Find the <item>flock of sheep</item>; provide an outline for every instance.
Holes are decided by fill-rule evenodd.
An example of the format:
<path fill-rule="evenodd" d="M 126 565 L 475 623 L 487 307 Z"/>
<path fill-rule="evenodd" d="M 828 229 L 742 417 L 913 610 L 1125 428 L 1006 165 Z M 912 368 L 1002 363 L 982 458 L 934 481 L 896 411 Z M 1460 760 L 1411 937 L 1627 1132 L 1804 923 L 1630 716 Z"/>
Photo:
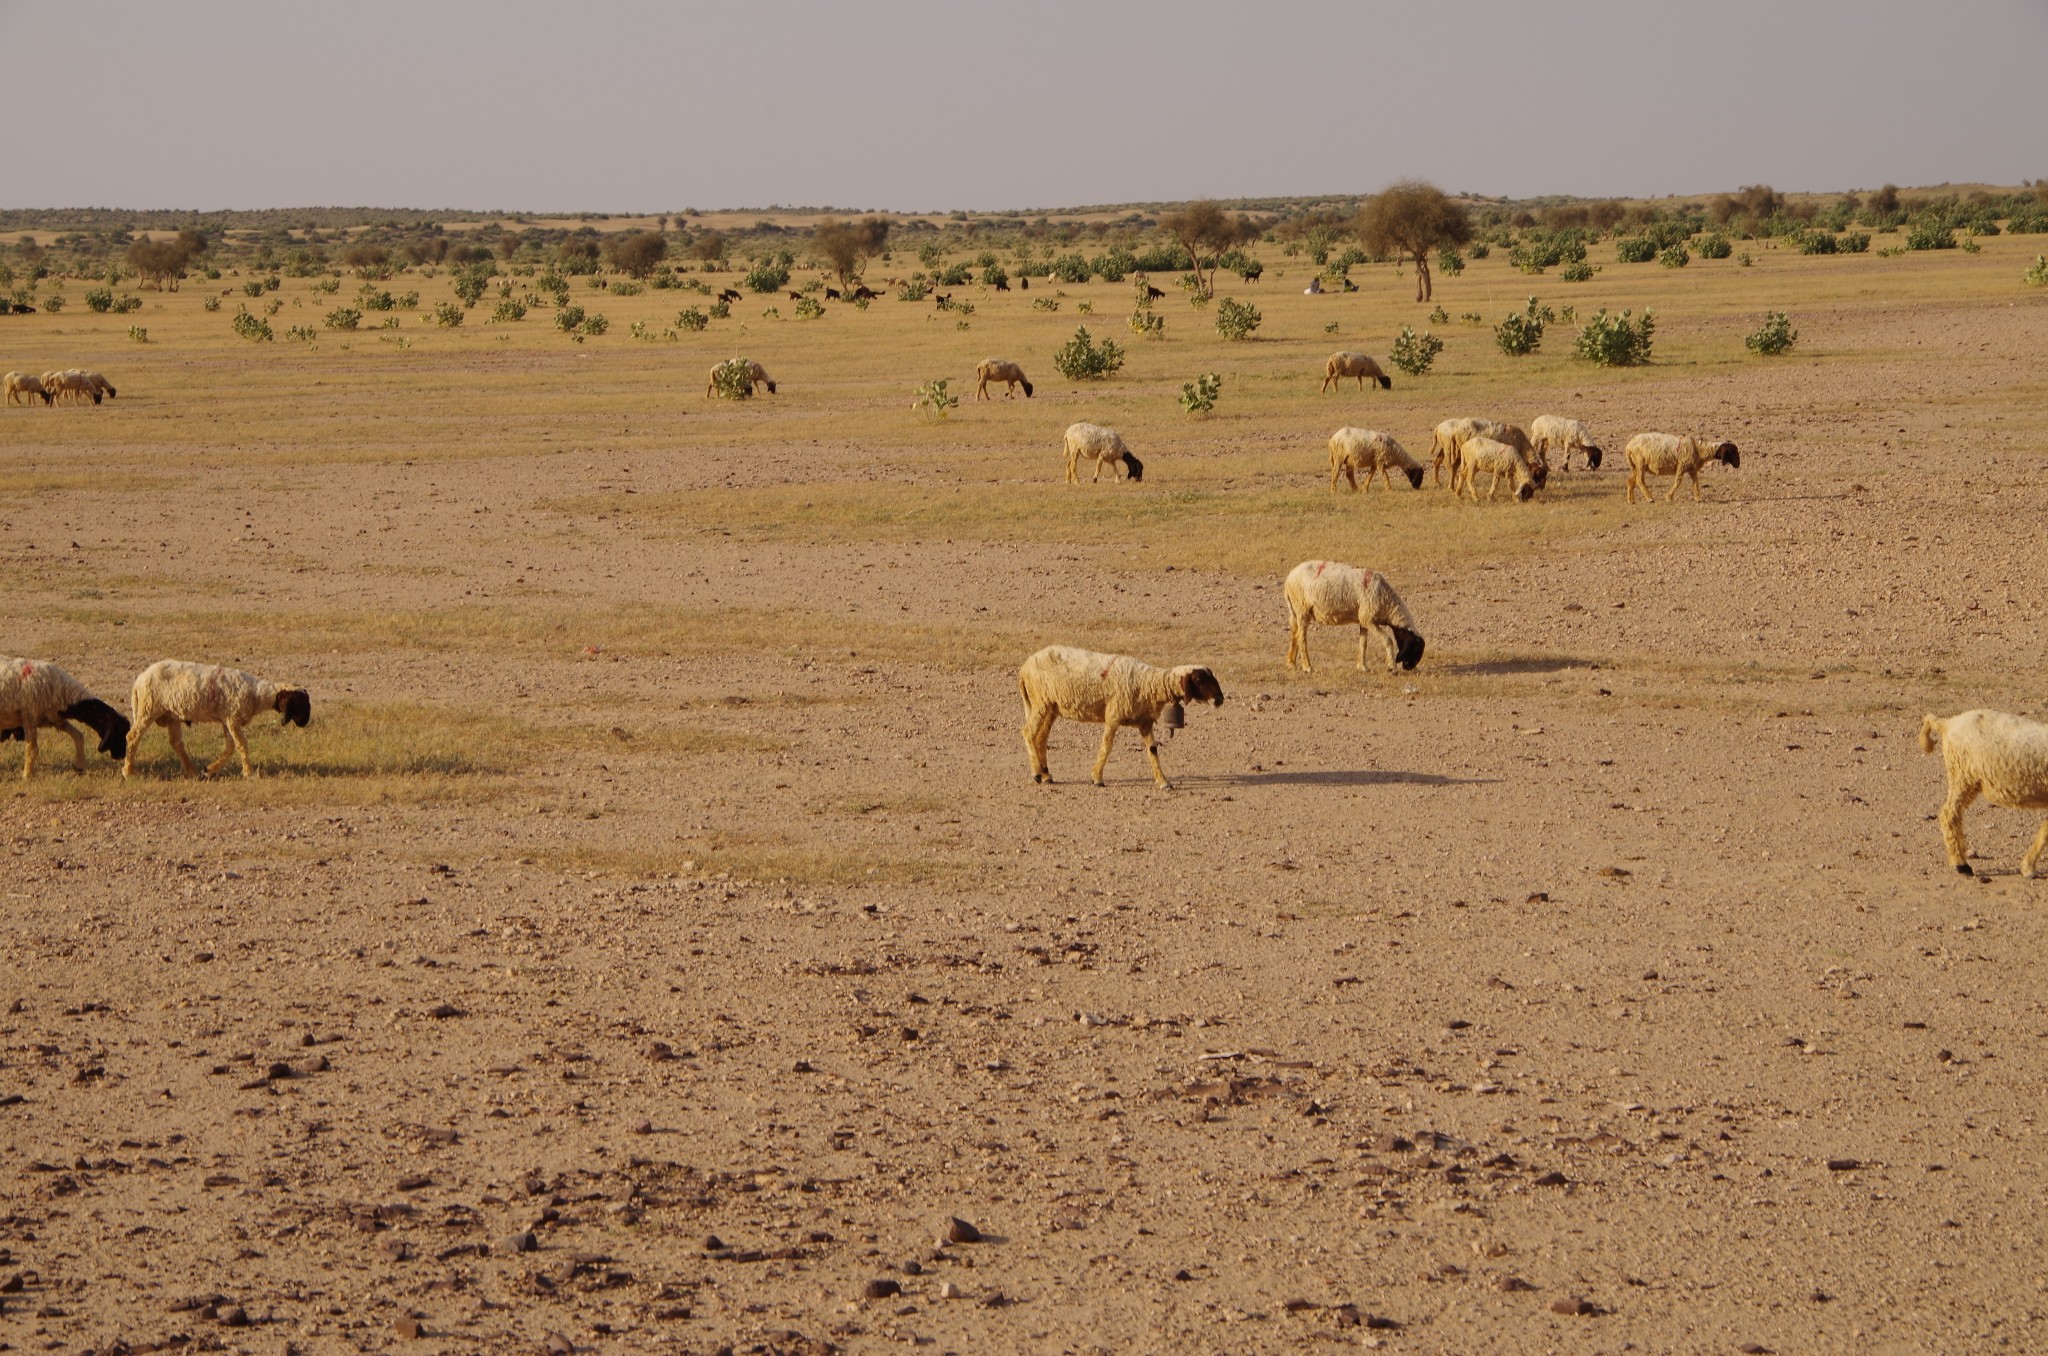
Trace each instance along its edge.
<path fill-rule="evenodd" d="M 238 754 L 244 777 L 254 776 L 242 730 L 255 715 L 275 711 L 283 723 L 304 727 L 311 718 L 306 690 L 224 667 L 168 660 L 149 665 L 132 684 L 130 716 L 124 717 L 62 668 L 45 660 L 0 658 L 0 739 L 25 741 L 24 779 L 34 775 L 39 729 L 56 729 L 71 736 L 76 769 L 85 768 L 82 722 L 99 736 L 99 751 L 122 760 L 122 776 L 131 776 L 142 731 L 161 724 L 187 776 L 201 773 L 183 745 L 185 723 L 219 723 L 226 737 L 221 755 L 204 769 L 210 777 Z M 1058 717 L 1105 727 L 1091 778 L 1098 787 L 1119 728 L 1137 728 L 1158 787 L 1171 788 L 1158 759 L 1154 727 L 1181 728 L 1188 700 L 1221 706 L 1225 695 L 1213 671 L 1197 664 L 1162 669 L 1130 657 L 1052 645 L 1028 657 L 1017 676 L 1026 716 L 1022 732 L 1035 782 L 1050 782 L 1046 742 Z M 1389 433 L 1350 427 L 1337 429 L 1329 441 L 1330 489 L 1346 478 L 1354 492 L 1399 470 L 1416 490 L 1426 475 L 1477 502 L 1476 476 L 1488 474 L 1490 501 L 1505 477 L 1515 500 L 1527 501 L 1546 485 L 1553 452 L 1567 472 L 1577 454 L 1591 471 L 1602 465 L 1603 451 L 1583 422 L 1544 414 L 1528 427 L 1477 418 L 1446 419 L 1434 428 L 1427 469 Z M 1960 874 L 1971 874 L 1961 816 L 1977 797 L 2011 808 L 2048 809 L 2048 725 L 1997 711 L 1971 710 L 1947 719 L 1926 715 L 1919 737 L 1924 752 L 1943 752 L 1948 791 L 1939 822 L 1950 863 Z M 1357 667 L 1365 669 L 1368 633 L 1379 638 L 1388 668 L 1414 669 L 1425 644 L 1407 607 L 1383 575 L 1340 562 L 1316 560 L 1297 565 L 1284 580 L 1290 632 L 1285 664 L 1310 672 L 1309 625 L 1357 625 Z M 1648 475 L 1671 475 L 1670 502 L 1688 477 L 1699 501 L 1699 470 L 1711 461 L 1739 468 L 1738 448 L 1720 439 L 1652 432 L 1628 439 L 1626 499 L 1651 498 Z M 1144 466 L 1112 428 L 1080 421 L 1065 431 L 1066 480 L 1077 483 L 1082 460 L 1132 482 L 1142 481 Z M 101 400 L 117 393 L 100 373 L 68 369 L 40 374 L 8 372 L 3 379 L 7 403 Z M 1346 377 L 1390 390 L 1392 382 L 1369 355 L 1340 351 L 1326 360 L 1323 392 Z M 990 382 L 1005 384 L 1005 398 L 1034 389 L 1019 363 L 994 357 L 977 364 L 977 399 L 989 399 Z M 2020 865 L 2030 879 L 2048 842 L 2046 819 Z M 778 389 L 760 363 L 746 364 L 749 385 Z"/>
<path fill-rule="evenodd" d="M 35 398 L 40 397 L 46 406 L 63 399 L 76 403 L 89 399 L 95 405 L 116 395 L 116 389 L 99 373 L 73 368 L 42 373 L 8 372 L 0 381 L 8 404 L 22 403 L 33 405 Z"/>

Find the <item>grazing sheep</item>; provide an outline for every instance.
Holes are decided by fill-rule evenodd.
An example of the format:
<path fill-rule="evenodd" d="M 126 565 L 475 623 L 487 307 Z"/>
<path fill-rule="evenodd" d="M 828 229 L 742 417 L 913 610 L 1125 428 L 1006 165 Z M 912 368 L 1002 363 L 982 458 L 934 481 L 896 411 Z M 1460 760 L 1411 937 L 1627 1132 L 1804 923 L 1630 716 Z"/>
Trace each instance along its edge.
<path fill-rule="evenodd" d="M 1095 471 L 1090 483 L 1098 482 L 1101 469 L 1108 464 L 1119 474 L 1127 471 L 1129 480 L 1135 483 L 1142 480 L 1144 465 L 1130 452 L 1117 432 L 1106 427 L 1086 422 L 1072 424 L 1065 432 L 1066 481 L 1078 484 L 1077 464 L 1084 457 L 1095 462 Z"/>
<path fill-rule="evenodd" d="M 1478 501 L 1474 480 L 1478 472 L 1491 473 L 1488 500 L 1494 499 L 1502 475 L 1509 477 L 1515 500 L 1525 502 L 1532 498 L 1537 488 L 1535 472 L 1526 455 L 1519 449 L 1507 443 L 1485 436 L 1475 436 L 1465 441 L 1461 450 L 1453 480 L 1454 497 L 1470 489 L 1474 502 Z"/>
<path fill-rule="evenodd" d="M 1569 471 L 1571 454 L 1575 451 L 1584 453 L 1588 470 L 1598 470 L 1605 455 L 1582 422 L 1552 415 L 1541 415 L 1532 421 L 1529 432 L 1534 452 L 1547 462 L 1548 453 L 1554 449 L 1562 451 L 1562 469 Z"/>
<path fill-rule="evenodd" d="M 1241 271 L 1241 276 L 1246 283 L 1250 284 L 1258 282 L 1262 276 L 1263 270 L 1262 265 L 1255 265 Z"/>
<path fill-rule="evenodd" d="M 1019 670 L 1019 689 L 1027 712 L 1023 733 L 1035 782 L 1051 783 L 1046 754 L 1048 735 L 1057 717 L 1104 724 L 1102 743 L 1091 773 L 1094 785 L 1103 786 L 1103 772 L 1119 727 L 1135 726 L 1140 733 L 1158 787 L 1171 790 L 1160 764 L 1152 728 L 1161 720 L 1171 730 L 1184 725 L 1183 701 L 1208 701 L 1220 708 L 1225 695 L 1210 669 L 1192 664 L 1164 670 L 1133 658 L 1052 645 L 1030 656 Z"/>
<path fill-rule="evenodd" d="M 0 382 L 4 387 L 7 403 L 11 405 L 17 403 L 33 404 L 33 397 L 40 396 L 46 405 L 53 403 L 54 397 L 37 374 L 17 372 L 7 372 Z"/>
<path fill-rule="evenodd" d="M 1960 874 L 1972 875 L 1962 823 L 1964 812 L 1980 794 L 1997 807 L 2048 810 L 2048 725 L 1994 710 L 1973 709 L 1945 719 L 1925 714 L 1919 737 L 1922 751 L 1931 754 L 1940 743 L 1949 791 L 1938 817 L 1950 865 Z M 2034 879 L 2037 863 L 2048 843 L 2048 819 L 2044 821 L 2021 862 L 2021 875 Z"/>
<path fill-rule="evenodd" d="M 1007 292 L 1011 290 L 1006 279 L 1006 278 L 999 277 L 992 286 L 997 293 Z"/>
<path fill-rule="evenodd" d="M 1449 471 L 1454 492 L 1457 486 L 1459 457 L 1463 445 L 1473 437 L 1487 437 L 1519 450 L 1529 461 L 1536 486 L 1541 489 L 1547 480 L 1547 464 L 1536 453 L 1528 435 L 1518 427 L 1497 421 L 1468 417 L 1444 420 L 1433 430 L 1432 449 L 1432 482 L 1440 483 L 1443 472 Z"/>
<path fill-rule="evenodd" d="M 1376 475 L 1384 476 L 1391 491 L 1391 470 L 1402 469 L 1413 489 L 1421 487 L 1424 470 L 1391 435 L 1378 431 L 1347 427 L 1336 430 L 1328 443 L 1331 471 L 1330 490 L 1335 492 L 1340 477 L 1347 477 L 1354 492 L 1358 489 L 1357 472 L 1362 469 L 1366 475 L 1366 489 L 1370 488 Z"/>
<path fill-rule="evenodd" d="M 1326 374 L 1321 390 L 1327 393 L 1332 383 L 1344 377 L 1353 377 L 1357 379 L 1356 389 L 1362 389 L 1364 380 L 1372 379 L 1383 389 L 1391 389 L 1391 380 L 1372 357 L 1361 353 L 1339 352 L 1330 356 L 1326 363 Z"/>
<path fill-rule="evenodd" d="M 1031 398 L 1034 389 L 1020 365 L 1011 361 L 995 358 L 987 358 L 977 365 L 977 399 L 992 398 L 987 395 L 987 386 L 990 381 L 1000 381 L 1006 384 L 1006 399 L 1013 397 L 1015 388 L 1021 384 L 1026 398 Z"/>
<path fill-rule="evenodd" d="M 1298 655 L 1303 673 L 1312 673 L 1307 641 L 1309 624 L 1342 625 L 1356 624 L 1359 628 L 1358 669 L 1365 670 L 1366 637 L 1369 630 L 1378 636 L 1390 671 L 1397 666 L 1411 671 L 1423 656 L 1425 645 L 1406 606 L 1384 578 L 1375 572 L 1332 561 L 1307 561 L 1292 569 L 1283 586 L 1290 614 L 1290 641 L 1285 663 L 1292 668 Z"/>
<path fill-rule="evenodd" d="M 74 745 L 74 767 L 83 772 L 85 755 L 82 733 L 71 721 L 82 721 L 99 735 L 99 751 L 117 759 L 126 755 L 130 722 L 61 667 L 46 661 L 9 657 L 0 659 L 0 742 L 20 738 L 27 746 L 22 778 L 32 777 L 39 756 L 37 729 L 54 728 L 69 735 Z"/>
<path fill-rule="evenodd" d="M 1627 502 L 1633 503 L 1636 491 L 1641 490 L 1647 503 L 1653 498 L 1645 474 L 1671 474 L 1674 478 L 1666 502 L 1674 501 L 1682 480 L 1690 476 L 1696 502 L 1700 501 L 1699 471 L 1706 462 L 1719 461 L 1733 469 L 1739 468 L 1739 451 L 1733 443 L 1694 436 L 1663 433 L 1645 433 L 1632 436 L 1624 448 L 1630 471 L 1626 489 Z"/>
<path fill-rule="evenodd" d="M 775 382 L 770 378 L 761 364 L 753 359 L 746 362 L 749 392 L 756 386 L 765 386 L 770 395 L 776 393 L 777 387 Z M 718 369 L 724 365 L 722 363 L 713 367 L 707 386 L 707 398 L 715 394 Z"/>
<path fill-rule="evenodd" d="M 141 735 L 152 725 L 164 725 L 173 749 L 189 777 L 200 773 L 185 749 L 181 731 L 185 723 L 220 722 L 228 740 L 219 757 L 205 769 L 208 776 L 219 772 L 231 756 L 239 754 L 244 778 L 254 776 L 242 731 L 248 722 L 263 711 L 278 711 L 283 723 L 304 727 L 310 721 L 310 699 L 306 690 L 224 667 L 161 659 L 137 676 L 130 696 L 133 731 L 122 766 L 122 776 L 131 775 Z"/>
<path fill-rule="evenodd" d="M 829 301 L 835 301 L 843 299 L 840 290 L 827 287 L 824 291 L 824 298 Z"/>

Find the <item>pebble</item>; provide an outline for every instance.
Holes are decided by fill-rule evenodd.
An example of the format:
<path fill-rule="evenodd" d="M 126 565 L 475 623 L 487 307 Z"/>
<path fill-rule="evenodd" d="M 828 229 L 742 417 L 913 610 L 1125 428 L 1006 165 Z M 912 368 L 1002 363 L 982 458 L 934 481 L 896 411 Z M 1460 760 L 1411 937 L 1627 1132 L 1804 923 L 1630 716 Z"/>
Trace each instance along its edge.
<path fill-rule="evenodd" d="M 643 1119 L 636 1124 L 633 1132 L 637 1135 L 651 1135 L 655 1128 L 653 1122 L 649 1119 Z"/>
<path fill-rule="evenodd" d="M 559 1333 L 549 1332 L 544 1343 L 544 1350 L 551 1356 L 567 1356 L 575 1351 L 574 1341 Z"/>
<path fill-rule="evenodd" d="M 1829 1171 L 1836 1172 L 1852 1171 L 1864 1165 L 1856 1158 L 1843 1157 L 1826 1159 L 1826 1166 Z"/>
<path fill-rule="evenodd" d="M 962 1293 L 957 1285 L 949 1281 L 941 1284 L 938 1293 L 941 1299 L 952 1299 L 959 1298 Z"/>
<path fill-rule="evenodd" d="M 535 1235 L 529 1231 L 523 1231 L 506 1236 L 495 1245 L 494 1251 L 509 1254 L 519 1254 L 538 1250 L 538 1244 Z"/>
<path fill-rule="evenodd" d="M 291 1079 L 295 1074 L 289 1063 L 279 1061 L 271 1063 L 268 1067 L 265 1075 L 267 1079 L 274 1080 Z"/>
<path fill-rule="evenodd" d="M 945 1236 L 947 1243 L 968 1244 L 984 1241 L 980 1230 L 973 1224 L 957 1217 L 950 1217 L 947 1222 Z"/>
<path fill-rule="evenodd" d="M 435 1019 L 447 1019 L 465 1015 L 462 1009 L 451 1003 L 444 1002 L 428 1009 L 426 1015 Z"/>
<path fill-rule="evenodd" d="M 1579 1316 L 1584 1315 L 1594 1315 L 1600 1312 L 1598 1307 L 1589 1301 L 1579 1297 L 1565 1297 L 1554 1301 L 1550 1307 L 1553 1312 L 1563 1315 Z"/>
<path fill-rule="evenodd" d="M 394 1261 L 408 1261 L 412 1255 L 412 1249 L 409 1243 L 401 1239 L 387 1239 L 380 1245 L 380 1250 L 387 1259 Z"/>
<path fill-rule="evenodd" d="M 880 1299 L 892 1297 L 901 1293 L 901 1284 L 893 1279 L 879 1278 L 868 1281 L 864 1289 L 864 1296 L 869 1299 Z"/>
<path fill-rule="evenodd" d="M 420 1321 L 414 1318 L 407 1317 L 396 1320 L 393 1325 L 393 1330 L 400 1339 L 415 1340 L 425 1336 L 425 1330 Z"/>
<path fill-rule="evenodd" d="M 230 1305 L 218 1310 L 217 1321 L 224 1327 L 241 1327 L 248 1326 L 250 1321 L 245 1309 L 238 1305 Z"/>
<path fill-rule="evenodd" d="M 1567 1178 L 1561 1171 L 1551 1170 L 1533 1179 L 1533 1184 L 1539 1186 L 1561 1186 L 1569 1183 Z"/>
<path fill-rule="evenodd" d="M 399 1179 L 396 1184 L 396 1189 L 400 1191 L 412 1191 L 421 1189 L 432 1184 L 432 1177 L 424 1175 L 411 1175 Z"/>

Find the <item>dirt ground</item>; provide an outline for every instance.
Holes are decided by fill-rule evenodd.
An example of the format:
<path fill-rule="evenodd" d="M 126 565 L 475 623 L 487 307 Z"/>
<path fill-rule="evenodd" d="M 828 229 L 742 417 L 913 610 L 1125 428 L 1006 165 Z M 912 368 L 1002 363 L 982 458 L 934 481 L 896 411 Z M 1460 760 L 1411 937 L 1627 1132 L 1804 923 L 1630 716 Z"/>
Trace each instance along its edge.
<path fill-rule="evenodd" d="M 157 303 L 146 348 L 90 315 L 0 321 L 12 367 L 91 358 L 124 388 L 102 408 L 0 410 L 0 652 L 54 657 L 123 706 L 129 676 L 164 655 L 238 663 L 313 691 L 311 728 L 254 727 L 259 780 L 180 781 L 158 733 L 133 784 L 44 735 L 44 771 L 0 796 L 5 859 L 0 994 L 0 1351 L 791 1352 L 1954 1352 L 2048 1348 L 2040 1088 L 2048 1077 L 2048 886 L 2017 876 L 2031 815 L 1973 810 L 1974 880 L 1948 870 L 1933 821 L 1943 774 L 1914 744 L 1921 715 L 1983 705 L 2042 715 L 2047 300 L 2020 287 L 2021 245 L 2000 239 L 1978 260 L 1768 260 L 1801 309 L 1802 348 L 1772 364 L 1739 353 L 1756 307 L 1677 277 L 1658 367 L 1609 375 L 1546 356 L 1512 369 L 1455 325 L 1443 373 L 1381 393 L 1316 396 L 1321 353 L 1363 340 L 1270 272 L 1267 326 L 1211 422 L 1182 421 L 1169 383 L 1205 365 L 1185 349 L 1098 392 L 1043 375 L 1038 396 L 916 423 L 901 376 L 937 372 L 928 307 L 877 306 L 902 363 L 863 379 L 860 342 L 765 338 L 783 392 L 734 408 L 700 398 L 712 348 L 420 332 L 420 350 L 239 347 L 190 290 Z M 1322 441 L 1338 422 L 1374 423 L 1421 447 L 1437 417 L 1548 410 L 1587 418 L 1614 456 L 1526 505 L 1452 506 L 1442 491 L 1328 495 Z M 1095 731 L 1056 727 L 1051 787 L 1029 783 L 1013 671 L 1026 652 L 1055 640 L 1214 666 L 1229 697 L 1162 747 L 1175 790 L 1155 791 L 1128 733 L 1100 790 L 1086 782 Z M 1323 554 L 1388 569 L 1430 642 L 1415 674 L 1354 669 L 1350 635 L 1319 629 L 1312 677 L 1285 672 L 1284 566 Z M 1702 503 L 1622 505 L 1621 441 L 1658 426 L 1717 432 L 1744 448 L 1741 471 L 1708 470 Z M 1059 486 L 1058 429 L 1143 403 L 1144 486 Z M 1009 348 L 1002 307 L 1063 334 L 1075 319 L 986 298 L 959 350 Z M 1413 320 L 1391 277 L 1358 304 Z M 1897 281 L 1837 293 L 1821 265 Z"/>

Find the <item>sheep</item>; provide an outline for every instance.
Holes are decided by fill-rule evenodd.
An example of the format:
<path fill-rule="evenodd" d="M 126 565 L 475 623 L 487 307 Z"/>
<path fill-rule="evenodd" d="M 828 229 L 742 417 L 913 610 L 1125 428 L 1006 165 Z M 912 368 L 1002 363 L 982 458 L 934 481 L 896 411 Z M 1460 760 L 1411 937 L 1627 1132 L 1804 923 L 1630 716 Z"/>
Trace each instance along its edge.
<path fill-rule="evenodd" d="M 1104 724 L 1103 740 L 1091 773 L 1094 785 L 1103 786 L 1103 772 L 1120 726 L 1136 726 L 1141 736 L 1158 788 L 1171 790 L 1160 764 L 1152 728 L 1162 720 L 1169 730 L 1184 725 L 1183 701 L 1208 701 L 1220 708 L 1225 694 L 1209 668 L 1191 664 L 1164 670 L 1133 658 L 1052 645 L 1030 656 L 1019 669 L 1019 689 L 1027 714 L 1022 730 L 1035 783 L 1051 783 L 1045 752 L 1050 731 L 1057 717 Z"/>
<path fill-rule="evenodd" d="M 11 405 L 17 403 L 33 404 L 33 397 L 40 396 L 46 405 L 53 403 L 54 397 L 38 375 L 15 371 L 6 373 L 0 382 L 4 387 L 7 403 Z"/>
<path fill-rule="evenodd" d="M 978 378 L 977 399 L 988 399 L 987 386 L 990 381 L 1000 381 L 1006 384 L 1005 398 L 1012 398 L 1016 387 L 1021 385 L 1027 398 L 1032 397 L 1034 388 L 1019 364 L 1007 360 L 991 357 L 978 364 L 976 369 Z"/>
<path fill-rule="evenodd" d="M 1444 420 L 1433 430 L 1432 451 L 1432 481 L 1439 484 L 1444 470 L 1449 470 L 1454 493 L 1457 487 L 1460 450 L 1472 437 L 1487 437 L 1515 448 L 1529 461 L 1535 485 L 1540 489 L 1547 481 L 1547 463 L 1536 452 L 1528 435 L 1518 427 L 1497 421 L 1469 417 Z"/>
<path fill-rule="evenodd" d="M 1328 443 L 1331 473 L 1330 490 L 1335 493 L 1340 476 L 1348 478 L 1354 493 L 1358 488 L 1356 472 L 1362 468 L 1366 473 L 1366 487 L 1368 491 L 1376 476 L 1384 476 L 1391 491 L 1391 470 L 1402 469 L 1413 489 L 1421 487 L 1424 470 L 1391 435 L 1378 431 L 1347 427 L 1335 431 Z"/>
<path fill-rule="evenodd" d="M 83 374 L 96 395 L 102 394 L 109 399 L 115 398 L 117 394 L 116 390 L 101 373 L 88 371 Z"/>
<path fill-rule="evenodd" d="M 2048 809 L 2048 724 L 1989 709 L 1973 709 L 1945 719 L 1925 714 L 1918 739 L 1923 753 L 1933 753 L 1940 744 L 1946 772 L 1947 796 L 1938 817 L 1950 865 L 1960 874 L 1972 875 L 1962 823 L 1965 810 L 1981 793 L 1992 805 L 2021 809 Z M 2021 862 L 2021 875 L 2031 880 L 2048 839 L 2048 818 L 2044 821 Z"/>
<path fill-rule="evenodd" d="M 1008 292 L 1011 290 L 1008 284 L 1006 277 L 998 277 L 993 284 L 993 290 L 999 293 Z"/>
<path fill-rule="evenodd" d="M 70 397 L 74 404 L 89 397 L 95 406 L 101 403 L 102 395 L 89 378 L 88 374 L 79 369 L 74 368 L 42 374 L 43 385 L 54 397 Z"/>
<path fill-rule="evenodd" d="M 1262 276 L 1263 270 L 1262 265 L 1256 264 L 1241 271 L 1241 276 L 1247 284 L 1253 284 L 1258 282 Z"/>
<path fill-rule="evenodd" d="M 767 374 L 764 367 L 757 361 L 747 359 L 746 364 L 749 392 L 756 386 L 765 386 L 770 395 L 776 393 L 777 385 Z M 707 399 L 715 394 L 718 370 L 725 365 L 721 363 L 712 369 L 707 386 Z"/>
<path fill-rule="evenodd" d="M 1347 376 L 1357 378 L 1357 389 L 1362 389 L 1364 380 L 1372 379 L 1383 389 L 1391 389 L 1391 380 L 1382 370 L 1374 359 L 1365 354 L 1352 352 L 1338 352 L 1330 356 L 1326 363 L 1326 374 L 1321 391 L 1327 392 L 1333 382 Z"/>
<path fill-rule="evenodd" d="M 1488 500 L 1494 499 L 1502 475 L 1508 476 L 1515 500 L 1526 502 L 1534 497 L 1537 487 L 1534 470 L 1525 454 L 1510 444 L 1479 435 L 1467 440 L 1462 447 L 1453 480 L 1454 497 L 1470 490 L 1474 503 L 1478 501 L 1475 480 L 1478 471 L 1491 473 Z"/>
<path fill-rule="evenodd" d="M 1690 476 L 1696 503 L 1701 500 L 1699 472 L 1704 463 L 1718 460 L 1732 469 L 1739 469 L 1739 451 L 1733 443 L 1694 436 L 1663 433 L 1643 433 L 1631 437 L 1624 449 L 1631 471 L 1626 488 L 1627 502 L 1633 503 L 1636 491 L 1641 489 L 1646 503 L 1651 501 L 1652 494 L 1645 479 L 1646 474 L 1671 474 L 1674 478 L 1666 502 L 1674 502 L 1682 479 Z"/>
<path fill-rule="evenodd" d="M 1066 480 L 1070 483 L 1078 483 L 1077 465 L 1083 457 L 1095 462 L 1095 471 L 1090 483 L 1098 482 L 1101 469 L 1107 464 L 1119 473 L 1127 471 L 1129 481 L 1140 482 L 1143 476 L 1143 465 L 1129 450 L 1118 433 L 1106 427 L 1086 422 L 1072 424 L 1065 432 Z"/>
<path fill-rule="evenodd" d="M 824 299 L 830 301 L 837 301 L 842 299 L 842 293 L 837 289 L 827 287 L 824 291 Z"/>
<path fill-rule="evenodd" d="M 1370 630 L 1379 638 L 1389 668 L 1413 669 L 1423 657 L 1425 644 L 1408 609 L 1384 577 L 1375 572 L 1332 561 L 1306 561 L 1294 568 L 1285 579 L 1284 590 L 1289 609 L 1290 639 L 1285 665 L 1292 668 L 1298 655 L 1303 673 L 1313 673 L 1308 650 L 1308 628 L 1311 623 L 1330 625 L 1356 624 L 1359 629 L 1358 669 L 1365 670 L 1366 636 Z"/>
<path fill-rule="evenodd" d="M 134 680 L 131 696 L 132 737 L 128 742 L 121 770 L 124 777 L 131 775 L 142 734 L 153 725 L 165 726 L 170 743 L 188 777 L 200 774 L 185 748 L 181 731 L 186 722 L 220 722 L 228 740 L 219 757 L 204 770 L 210 776 L 220 771 L 232 755 L 239 755 L 244 778 L 254 777 L 242 731 L 248 722 L 263 711 L 278 711 L 282 723 L 305 727 L 310 719 L 310 698 L 305 689 L 268 680 L 237 669 L 163 659 L 149 666 Z"/>
<path fill-rule="evenodd" d="M 741 300 L 741 293 L 731 288 L 724 288 L 717 295 L 716 300 L 725 302 L 729 304 Z"/>
<path fill-rule="evenodd" d="M 1582 422 L 1552 415 L 1541 415 L 1532 421 L 1529 431 L 1535 453 L 1547 460 L 1547 454 L 1553 448 L 1562 450 L 1562 469 L 1569 471 L 1571 454 L 1576 450 L 1584 453 L 1588 470 L 1598 470 L 1604 457 L 1603 450 L 1593 442 L 1591 434 Z"/>
<path fill-rule="evenodd" d="M 1028 277 L 1020 276 L 1018 282 L 1018 287 L 1020 291 L 1029 291 L 1029 281 Z"/>
<path fill-rule="evenodd" d="M 86 761 L 82 732 L 71 721 L 84 721 L 99 737 L 98 751 L 118 759 L 127 753 L 130 723 L 110 705 L 94 696 L 80 681 L 50 661 L 0 657 L 0 742 L 19 738 L 27 745 L 22 779 L 32 777 L 39 756 L 38 728 L 58 729 L 69 735 L 74 745 L 74 767 L 82 772 Z"/>

